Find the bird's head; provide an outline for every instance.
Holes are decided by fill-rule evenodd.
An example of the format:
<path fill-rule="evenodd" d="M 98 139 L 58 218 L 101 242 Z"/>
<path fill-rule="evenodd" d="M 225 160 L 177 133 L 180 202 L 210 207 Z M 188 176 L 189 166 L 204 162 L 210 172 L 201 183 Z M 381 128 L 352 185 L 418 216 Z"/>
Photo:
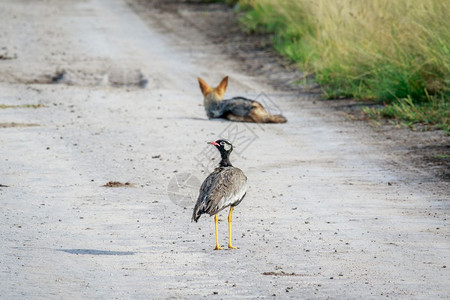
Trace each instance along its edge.
<path fill-rule="evenodd" d="M 222 167 L 225 167 L 232 166 L 232 165 L 229 159 L 230 153 L 232 152 L 233 148 L 233 147 L 230 141 L 223 139 L 219 139 L 219 140 L 212 142 L 207 143 L 213 145 L 219 150 L 219 151 L 221 155 L 221 162 L 218 164 Z"/>
<path fill-rule="evenodd" d="M 213 145 L 222 153 L 231 153 L 233 149 L 233 147 L 230 141 L 223 139 L 219 139 L 219 140 L 211 142 L 209 142 L 207 143 Z"/>

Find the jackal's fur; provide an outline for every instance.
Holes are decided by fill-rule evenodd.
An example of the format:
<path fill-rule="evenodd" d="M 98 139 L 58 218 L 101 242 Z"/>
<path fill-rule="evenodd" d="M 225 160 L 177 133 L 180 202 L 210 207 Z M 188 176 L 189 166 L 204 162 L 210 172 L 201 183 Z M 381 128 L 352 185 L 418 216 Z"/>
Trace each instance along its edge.
<path fill-rule="evenodd" d="M 284 123 L 287 121 L 285 117 L 281 115 L 270 115 L 259 102 L 242 97 L 236 97 L 231 99 L 223 100 L 228 82 L 228 76 L 226 76 L 216 88 L 210 87 L 202 78 L 198 77 L 200 88 L 204 96 L 204 105 L 208 118 L 222 118 L 234 121 L 261 123 Z"/>

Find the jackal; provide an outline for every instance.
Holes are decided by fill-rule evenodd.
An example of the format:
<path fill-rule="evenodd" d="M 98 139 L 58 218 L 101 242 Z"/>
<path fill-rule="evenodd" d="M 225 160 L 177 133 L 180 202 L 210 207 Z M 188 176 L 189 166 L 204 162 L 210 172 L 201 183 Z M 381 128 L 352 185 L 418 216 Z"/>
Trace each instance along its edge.
<path fill-rule="evenodd" d="M 198 77 L 200 88 L 204 96 L 204 105 L 208 118 L 222 118 L 234 121 L 261 123 L 283 123 L 287 122 L 286 118 L 281 115 L 272 115 L 266 111 L 262 105 L 257 101 L 241 97 L 236 97 L 229 99 L 223 100 L 224 95 L 228 84 L 228 76 L 226 76 L 216 88 L 210 87 L 202 78 Z"/>

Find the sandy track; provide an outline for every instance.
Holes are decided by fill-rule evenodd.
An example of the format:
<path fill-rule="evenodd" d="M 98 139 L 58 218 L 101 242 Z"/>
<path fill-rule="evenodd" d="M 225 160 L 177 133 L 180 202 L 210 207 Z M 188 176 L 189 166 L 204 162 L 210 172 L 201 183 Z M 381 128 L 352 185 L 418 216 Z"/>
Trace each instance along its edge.
<path fill-rule="evenodd" d="M 450 245 L 448 184 L 423 181 L 426 174 L 404 165 L 400 157 L 387 154 L 371 140 L 368 128 L 358 128 L 322 111 L 319 106 L 297 95 L 273 91 L 258 78 L 239 73 L 236 66 L 192 29 L 184 28 L 182 38 L 150 11 L 140 17 L 121 0 L 53 1 L 2 1 L 0 43 L 7 58 L 0 61 L 0 105 L 43 104 L 40 108 L 14 107 L 0 109 L 0 173 L 2 216 L 0 223 L 0 293 L 4 299 L 75 298 L 271 298 L 375 298 L 387 296 L 398 298 L 447 298 L 450 293 Z M 250 186 L 247 198 L 235 211 L 234 240 L 237 251 L 213 251 L 213 220 L 203 216 L 198 224 L 190 222 L 192 198 L 170 201 L 167 190 L 170 181 L 184 173 L 193 175 L 192 187 L 181 191 L 195 194 L 195 185 L 211 167 L 205 142 L 220 136 L 235 140 L 238 147 L 231 161 L 246 172 Z M 213 83 L 230 74 L 229 95 L 258 96 L 263 90 L 267 101 L 272 100 L 290 121 L 286 125 L 258 125 L 206 120 L 196 80 L 199 75 Z M 110 181 L 131 182 L 135 187 L 109 188 L 101 186 Z M 221 216 L 220 236 L 223 244 L 226 240 L 226 218 Z"/>

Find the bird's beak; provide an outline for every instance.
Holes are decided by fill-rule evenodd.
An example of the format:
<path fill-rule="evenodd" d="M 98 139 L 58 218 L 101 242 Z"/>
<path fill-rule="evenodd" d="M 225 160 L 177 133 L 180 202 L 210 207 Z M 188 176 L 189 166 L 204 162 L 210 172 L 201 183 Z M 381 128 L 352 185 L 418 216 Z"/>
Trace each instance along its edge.
<path fill-rule="evenodd" d="M 219 146 L 219 144 L 214 141 L 213 142 L 209 142 L 207 143 L 215 146 Z"/>

